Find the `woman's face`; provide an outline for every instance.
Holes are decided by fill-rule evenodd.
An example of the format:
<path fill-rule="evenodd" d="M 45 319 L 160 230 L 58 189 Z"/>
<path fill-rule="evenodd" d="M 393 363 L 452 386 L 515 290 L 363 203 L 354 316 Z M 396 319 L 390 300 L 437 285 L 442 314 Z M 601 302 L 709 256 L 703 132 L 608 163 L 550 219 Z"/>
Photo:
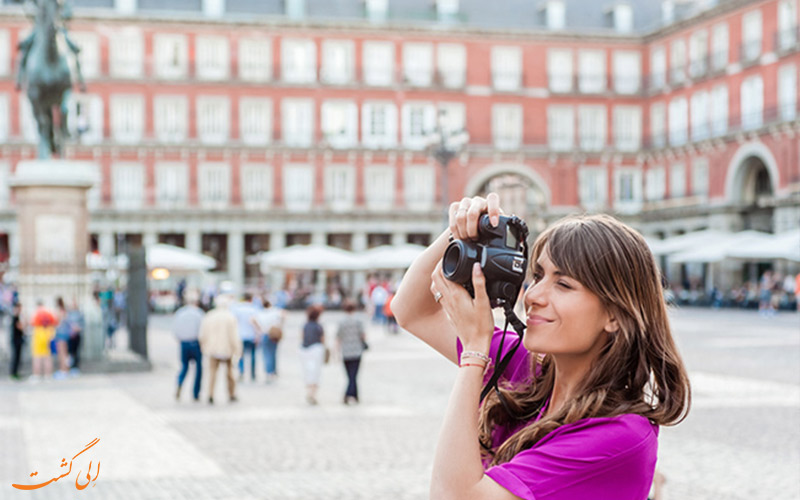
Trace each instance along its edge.
<path fill-rule="evenodd" d="M 553 263 L 545 249 L 534 264 L 534 280 L 525 293 L 524 302 L 527 313 L 527 327 L 523 341 L 526 348 L 530 351 L 539 353 L 584 358 L 589 361 L 595 358 L 606 341 L 607 333 L 617 330 L 616 324 L 603 306 L 598 296 L 591 292 L 575 279 L 564 275 Z"/>

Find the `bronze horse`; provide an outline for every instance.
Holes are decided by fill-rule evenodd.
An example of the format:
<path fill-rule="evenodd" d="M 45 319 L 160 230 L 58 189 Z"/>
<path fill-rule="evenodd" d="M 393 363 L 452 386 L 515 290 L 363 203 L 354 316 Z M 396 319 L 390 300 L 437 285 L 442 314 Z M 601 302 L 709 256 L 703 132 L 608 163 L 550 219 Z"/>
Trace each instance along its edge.
<path fill-rule="evenodd" d="M 37 125 L 39 135 L 38 158 L 50 158 L 52 154 L 60 154 L 63 140 L 68 137 L 67 124 L 68 104 L 72 88 L 72 78 L 65 54 L 60 51 L 56 36 L 61 32 L 67 45 L 76 59 L 76 74 L 81 90 L 86 91 L 77 58 L 80 49 L 68 37 L 62 21 L 70 17 L 69 7 L 56 0 L 32 0 L 37 8 L 33 32 L 18 44 L 18 50 L 22 52 L 20 59 L 16 85 L 19 91 L 27 81 L 27 93 Z M 58 128 L 54 127 L 58 117 Z"/>

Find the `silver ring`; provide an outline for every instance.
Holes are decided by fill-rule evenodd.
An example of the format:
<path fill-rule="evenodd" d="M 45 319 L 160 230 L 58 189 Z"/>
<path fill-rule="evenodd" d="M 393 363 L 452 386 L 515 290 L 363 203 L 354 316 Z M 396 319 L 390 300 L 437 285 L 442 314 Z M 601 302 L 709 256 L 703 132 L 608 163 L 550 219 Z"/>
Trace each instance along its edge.
<path fill-rule="evenodd" d="M 443 295 L 441 292 L 437 291 L 434 294 L 434 299 L 437 303 L 442 299 Z"/>

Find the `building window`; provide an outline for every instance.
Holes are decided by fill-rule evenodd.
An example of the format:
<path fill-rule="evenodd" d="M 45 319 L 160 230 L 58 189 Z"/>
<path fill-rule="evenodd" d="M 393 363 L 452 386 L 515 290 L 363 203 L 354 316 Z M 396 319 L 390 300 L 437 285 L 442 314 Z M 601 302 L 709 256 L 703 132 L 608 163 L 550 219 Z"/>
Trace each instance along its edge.
<path fill-rule="evenodd" d="M 663 148 L 666 144 L 665 129 L 666 119 L 665 104 L 659 102 L 651 105 L 650 112 L 650 122 L 652 146 L 655 148 Z"/>
<path fill-rule="evenodd" d="M 325 198 L 328 208 L 336 212 L 346 211 L 352 209 L 355 198 L 355 172 L 354 167 L 338 165 L 325 166 Z"/>
<path fill-rule="evenodd" d="M 573 91 L 573 54 L 571 50 L 567 49 L 549 49 L 547 55 L 549 87 L 552 92 L 565 93 Z"/>
<path fill-rule="evenodd" d="M 796 0 L 781 0 L 778 7 L 778 34 L 777 45 L 779 51 L 786 51 L 795 48 L 798 42 L 798 38 L 797 5 Z"/>
<path fill-rule="evenodd" d="M 521 147 L 523 132 L 522 128 L 523 124 L 522 106 L 513 104 L 496 104 L 492 106 L 492 124 L 493 140 L 495 148 L 502 150 L 513 150 Z"/>
<path fill-rule="evenodd" d="M 322 61 L 321 78 L 325 83 L 332 84 L 344 84 L 351 83 L 354 79 L 354 45 L 352 41 L 344 40 L 327 40 L 322 43 Z"/>
<path fill-rule="evenodd" d="M 33 113 L 30 101 L 26 95 L 21 93 L 19 96 L 19 105 L 20 115 L 19 117 L 23 136 L 26 142 L 31 143 L 38 143 L 39 139 L 37 125 Z"/>
<path fill-rule="evenodd" d="M 798 91 L 797 82 L 797 67 L 793 64 L 781 66 L 778 73 L 778 98 L 780 111 L 779 114 L 781 120 L 786 121 L 790 121 L 795 119 L 797 115 L 797 95 Z"/>
<path fill-rule="evenodd" d="M 686 44 L 684 40 L 679 39 L 673 41 L 671 45 L 670 58 L 670 80 L 673 85 L 680 85 L 686 81 Z"/>
<path fill-rule="evenodd" d="M 314 103 L 312 99 L 284 99 L 282 102 L 282 129 L 283 141 L 287 146 L 303 147 L 307 147 L 311 145 L 313 141 L 314 119 Z"/>
<path fill-rule="evenodd" d="M 432 208 L 434 201 L 435 185 L 436 187 L 435 171 L 432 167 L 426 166 L 409 166 L 404 169 L 404 186 L 406 187 L 403 191 L 407 208 L 414 210 L 428 210 Z"/>
<path fill-rule="evenodd" d="M 602 93 L 606 88 L 605 77 L 606 79 L 605 62 L 605 52 L 601 50 L 581 50 L 579 53 L 579 88 L 582 93 Z"/>
<path fill-rule="evenodd" d="M 548 138 L 549 148 L 554 151 L 567 151 L 573 147 L 574 143 L 574 111 L 572 106 L 552 105 L 547 108 Z"/>
<path fill-rule="evenodd" d="M 427 143 L 428 137 L 434 129 L 436 118 L 436 110 L 432 103 L 416 102 L 404 102 L 402 110 L 402 128 L 403 144 L 410 149 L 424 149 Z"/>
<path fill-rule="evenodd" d="M 201 142 L 209 144 L 224 144 L 229 138 L 230 112 L 230 104 L 228 98 L 223 96 L 201 96 L 197 98 L 197 127 L 198 137 Z"/>
<path fill-rule="evenodd" d="M 269 98 L 251 97 L 242 97 L 239 102 L 240 135 L 242 142 L 248 145 L 265 145 L 271 143 L 272 135 L 272 128 L 273 115 L 272 102 Z"/>
<path fill-rule="evenodd" d="M 173 143 L 181 142 L 186 140 L 188 107 L 186 97 L 182 96 L 156 96 L 154 99 L 154 107 L 155 129 L 157 139 L 162 142 Z"/>
<path fill-rule="evenodd" d="M 312 166 L 306 166 L 295 165 L 291 166 L 285 166 L 283 170 L 283 188 L 285 205 L 287 210 L 294 211 L 307 211 L 311 209 L 313 200 L 314 186 L 314 171 Z"/>
<path fill-rule="evenodd" d="M 740 109 L 742 114 L 741 119 L 741 125 L 744 130 L 751 130 L 760 127 L 763 123 L 763 101 L 764 97 L 763 88 L 763 81 L 761 77 L 757 75 L 746 79 L 742 82 L 740 95 L 741 101 Z"/>
<path fill-rule="evenodd" d="M 624 3 L 617 3 L 613 9 L 613 16 L 614 28 L 617 32 L 624 33 L 629 33 L 633 31 L 634 19 L 634 14 L 631 5 Z"/>
<path fill-rule="evenodd" d="M 712 37 L 712 49 L 711 66 L 714 71 L 724 70 L 727 66 L 729 58 L 729 36 L 727 23 L 721 23 L 714 26 Z"/>
<path fill-rule="evenodd" d="M 614 192 L 615 196 L 614 201 L 614 209 L 623 213 L 635 213 L 641 210 L 642 198 L 642 184 L 641 171 L 636 168 L 620 168 L 615 170 L 614 175 L 615 187 Z"/>
<path fill-rule="evenodd" d="M 491 65 L 493 86 L 495 90 L 504 91 L 515 91 L 520 89 L 522 81 L 522 51 L 520 47 L 494 46 L 491 51 Z"/>
<path fill-rule="evenodd" d="M 10 191 L 9 186 L 10 168 L 7 162 L 0 162 L 0 207 L 8 207 Z M 0 247 L 0 253 L 5 253 L 5 258 L 0 260 L 7 260 L 8 256 L 8 246 L 6 240 L 5 248 Z"/>
<path fill-rule="evenodd" d="M 551 30 L 559 30 L 564 29 L 566 14 L 564 0 L 548 0 L 544 5 L 545 11 L 545 19 L 547 28 Z"/>
<path fill-rule="evenodd" d="M 666 84 L 666 55 L 664 47 L 657 47 L 652 50 L 651 55 L 651 67 L 650 86 L 651 90 L 661 90 Z"/>
<path fill-rule="evenodd" d="M 741 51 L 742 61 L 746 63 L 755 61 L 760 56 L 762 48 L 762 16 L 760 10 L 754 10 L 744 15 L 742 19 L 742 46 Z"/>
<path fill-rule="evenodd" d="M 441 115 L 440 122 L 442 126 L 443 130 L 446 134 L 454 133 L 466 130 L 466 121 L 465 106 L 463 103 L 453 102 L 440 102 L 438 105 L 438 111 Z"/>
<path fill-rule="evenodd" d="M 649 201 L 656 201 L 664 199 L 666 188 L 666 172 L 663 166 L 654 166 L 647 171 L 646 178 L 646 199 Z"/>
<path fill-rule="evenodd" d="M 430 86 L 432 82 L 433 64 L 433 44 L 429 43 L 405 43 L 403 46 L 403 71 L 405 83 L 415 86 L 425 87 Z"/>
<path fill-rule="evenodd" d="M 145 172 L 144 166 L 140 164 L 130 163 L 121 163 L 112 165 L 112 195 L 115 208 L 124 210 L 129 209 L 137 209 L 141 208 L 144 202 Z"/>
<path fill-rule="evenodd" d="M 180 79 L 186 77 L 188 60 L 187 52 L 187 40 L 184 35 L 168 34 L 154 34 L 155 73 L 158 78 L 167 79 Z"/>
<path fill-rule="evenodd" d="M 362 141 L 365 147 L 372 148 L 388 148 L 395 147 L 397 143 L 397 109 L 394 103 L 389 102 L 367 101 L 362 106 Z"/>
<path fill-rule="evenodd" d="M 10 124 L 9 103 L 9 99 L 8 94 L 0 93 L 0 142 L 4 142 L 8 140 Z"/>
<path fill-rule="evenodd" d="M 437 45 L 437 79 L 440 84 L 448 88 L 459 88 L 463 87 L 465 83 L 466 67 L 466 50 L 464 46 L 459 44 L 442 43 Z"/>
<path fill-rule="evenodd" d="M 71 32 L 70 38 L 80 49 L 78 56 L 82 76 L 87 80 L 97 78 L 100 74 L 99 40 L 97 33 L 87 32 Z M 70 63 L 72 75 L 76 75 L 76 69 L 74 66 L 75 58 L 70 55 L 68 59 Z"/>
<path fill-rule="evenodd" d="M 308 83 L 312 83 L 316 81 L 316 47 L 313 40 L 303 39 L 290 39 L 289 38 L 281 40 L 281 62 L 282 80 L 288 83 L 304 84 Z"/>
<path fill-rule="evenodd" d="M 294 20 L 298 20 L 304 18 L 306 15 L 306 0 L 286 0 L 284 3 L 287 17 Z"/>
<path fill-rule="evenodd" d="M 7 76 L 10 74 L 11 56 L 12 52 L 10 42 L 10 35 L 8 31 L 4 29 L 0 29 L 0 76 Z"/>
<path fill-rule="evenodd" d="M 229 203 L 230 191 L 230 169 L 229 165 L 223 164 L 200 164 L 198 167 L 198 197 L 201 206 L 205 208 L 221 209 L 226 207 Z"/>
<path fill-rule="evenodd" d="M 448 20 L 453 18 L 458 15 L 459 9 L 459 0 L 436 0 L 436 7 L 440 20 Z"/>
<path fill-rule="evenodd" d="M 580 146 L 582 150 L 589 151 L 600 151 L 605 147 L 606 141 L 606 132 L 607 114 L 606 107 L 602 105 L 586 105 L 579 106 L 578 110 L 580 141 Z"/>
<path fill-rule="evenodd" d="M 250 38 L 243 38 L 238 41 L 238 75 L 240 79 L 252 82 L 262 82 L 269 81 L 272 77 L 272 44 L 270 39 Z"/>
<path fill-rule="evenodd" d="M 196 40 L 196 76 L 202 80 L 223 80 L 229 78 L 229 55 L 230 51 L 228 38 L 221 36 L 198 36 Z"/>
<path fill-rule="evenodd" d="M 365 0 L 366 13 L 369 20 L 375 22 L 381 22 L 386 20 L 388 12 L 388 0 Z"/>
<path fill-rule="evenodd" d="M 144 127 L 144 97 L 140 95 L 123 95 L 117 94 L 110 97 L 112 131 L 113 137 L 116 142 L 127 144 L 135 144 L 141 141 Z"/>
<path fill-rule="evenodd" d="M 641 126 L 642 122 L 641 109 L 639 106 L 616 106 L 614 109 L 614 122 L 615 144 L 616 149 L 620 151 L 632 152 L 640 150 L 641 145 Z"/>
<path fill-rule="evenodd" d="M 681 97 L 672 99 L 669 104 L 669 115 L 668 119 L 669 125 L 669 141 L 671 146 L 679 146 L 685 144 L 688 139 L 688 115 L 687 102 L 686 98 Z"/>
<path fill-rule="evenodd" d="M 710 109 L 712 134 L 716 137 L 727 134 L 728 124 L 728 111 L 729 107 L 728 100 L 728 91 L 726 85 L 721 85 L 714 88 L 711 93 Z"/>
<path fill-rule="evenodd" d="M 707 31 L 704 30 L 693 33 L 690 39 L 689 52 L 689 60 L 690 58 L 689 68 L 690 78 L 696 78 L 701 77 L 706 74 L 708 67 L 707 58 L 708 60 L 708 35 Z"/>
<path fill-rule="evenodd" d="M 328 145 L 334 148 L 346 148 L 355 146 L 357 144 L 358 112 L 356 103 L 348 100 L 330 100 L 323 102 L 321 109 L 322 131 L 324 138 Z"/>
<path fill-rule="evenodd" d="M 186 164 L 178 163 L 163 163 L 155 165 L 156 177 L 156 202 L 159 207 L 164 208 L 175 208 L 184 207 L 187 201 L 188 185 L 188 169 Z"/>
<path fill-rule="evenodd" d="M 117 31 L 111 36 L 109 41 L 110 45 L 109 63 L 111 76 L 118 78 L 140 78 L 143 73 L 144 47 L 142 33 L 138 28 L 126 27 Z"/>
<path fill-rule="evenodd" d="M 366 41 L 363 45 L 363 73 L 364 81 L 367 85 L 376 86 L 390 86 L 394 81 L 394 45 L 390 42 Z"/>
<path fill-rule="evenodd" d="M 67 118 L 68 129 L 71 136 L 76 137 L 81 144 L 100 144 L 103 140 L 104 123 L 103 101 L 100 96 L 88 94 L 71 94 L 69 102 L 69 113 Z"/>
<path fill-rule="evenodd" d="M 272 203 L 273 193 L 273 172 L 271 166 L 263 164 L 246 164 L 241 166 L 240 181 L 240 189 L 243 205 L 248 209 L 266 209 L 270 207 Z"/>
<path fill-rule="evenodd" d="M 670 198 L 681 198 L 685 196 L 686 192 L 686 168 L 684 164 L 674 164 L 670 169 Z"/>
<path fill-rule="evenodd" d="M 709 124 L 709 109 L 710 109 L 708 92 L 704 91 L 699 91 L 692 95 L 690 103 L 691 129 L 692 137 L 692 141 L 699 141 L 707 139 L 710 135 Z"/>
<path fill-rule="evenodd" d="M 393 208 L 395 193 L 395 171 L 393 167 L 389 166 L 367 166 L 364 171 L 364 191 L 367 208 L 371 210 L 389 210 Z"/>
<path fill-rule="evenodd" d="M 629 51 L 615 51 L 613 57 L 614 79 L 614 88 L 616 93 L 629 95 L 638 93 L 640 88 L 641 72 L 641 58 L 639 52 Z"/>
<path fill-rule="evenodd" d="M 605 168 L 601 167 L 581 167 L 578 172 L 579 196 L 581 205 L 587 209 L 599 209 L 605 206 L 607 202 L 607 176 Z"/>
<path fill-rule="evenodd" d="M 696 158 L 692 165 L 692 195 L 700 197 L 707 197 L 709 193 L 709 161 L 705 158 Z"/>

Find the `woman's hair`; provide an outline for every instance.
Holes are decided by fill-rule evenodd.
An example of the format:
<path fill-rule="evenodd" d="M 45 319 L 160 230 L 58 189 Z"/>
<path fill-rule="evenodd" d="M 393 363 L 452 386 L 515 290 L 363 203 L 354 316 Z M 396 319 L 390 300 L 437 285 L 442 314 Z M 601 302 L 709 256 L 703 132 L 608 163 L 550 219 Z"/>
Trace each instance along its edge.
<path fill-rule="evenodd" d="M 349 313 L 354 312 L 357 308 L 355 301 L 351 299 L 348 298 L 344 300 L 342 304 L 342 308 L 345 312 Z"/>
<path fill-rule="evenodd" d="M 310 321 L 316 321 L 321 314 L 323 310 L 322 306 L 317 304 L 309 305 L 306 310 L 307 318 Z"/>
<path fill-rule="evenodd" d="M 60 296 L 59 295 L 56 299 L 56 304 L 57 308 L 61 310 L 65 310 L 66 308 L 65 303 L 62 297 Z"/>
<path fill-rule="evenodd" d="M 580 283 L 599 298 L 606 310 L 617 320 L 619 330 L 611 334 L 571 399 L 558 411 L 522 428 L 487 456 L 493 464 L 505 463 L 559 426 L 592 417 L 611 417 L 623 414 L 639 414 L 659 425 L 675 425 L 685 418 L 691 402 L 691 392 L 687 374 L 671 334 L 659 270 L 646 242 L 636 231 L 608 215 L 569 216 L 541 233 L 533 247 L 529 261 L 534 265 L 544 251 L 559 270 Z M 552 356 L 535 356 L 531 357 L 533 373 L 537 374 L 532 383 L 521 386 L 500 388 L 514 416 L 504 409 L 495 393 L 487 397 L 482 408 L 480 420 L 481 443 L 490 444 L 494 427 L 512 427 L 520 420 L 530 420 L 538 413 L 552 393 L 555 371 Z"/>

